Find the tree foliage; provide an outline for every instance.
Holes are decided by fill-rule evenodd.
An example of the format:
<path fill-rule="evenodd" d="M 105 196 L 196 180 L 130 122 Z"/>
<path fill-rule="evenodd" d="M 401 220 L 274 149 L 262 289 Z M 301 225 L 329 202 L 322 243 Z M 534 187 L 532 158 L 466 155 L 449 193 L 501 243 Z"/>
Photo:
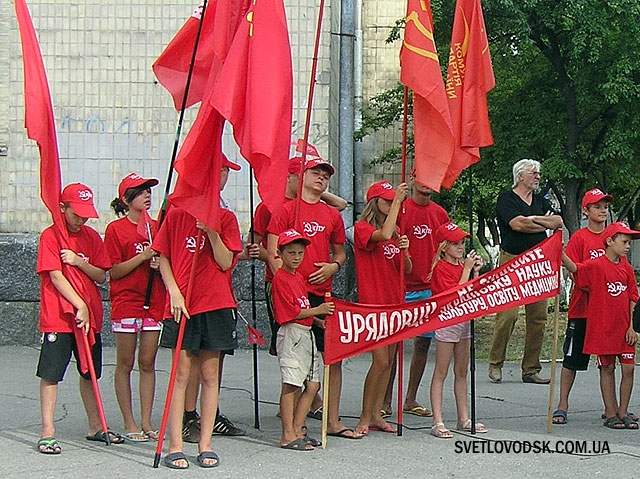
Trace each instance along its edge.
<path fill-rule="evenodd" d="M 587 189 L 598 187 L 615 196 L 614 212 L 633 223 L 640 214 L 634 206 L 640 193 L 640 170 L 636 159 L 640 151 L 640 120 L 637 113 L 640 109 L 640 1 L 631 0 L 483 0 L 483 6 L 497 86 L 489 95 L 490 118 L 496 146 L 483 149 L 481 162 L 473 167 L 474 186 L 473 191 L 474 211 L 480 224 L 495 232 L 494 208 L 497 192 L 511 186 L 511 165 L 520 158 L 534 158 L 543 162 L 543 182 L 552 193 L 571 233 L 580 226 L 580 199 Z M 361 136 L 393 124 L 401 118 L 402 88 L 398 86 L 379 95 L 367 105 Z M 448 55 L 455 0 L 433 0 L 434 30 L 444 75 Z M 464 173 L 451 191 L 442 193 L 442 203 L 451 211 L 466 211 L 468 196 Z M 393 161 L 399 158 L 393 151 L 377 161 Z M 391 33 L 390 39 L 403 27 L 401 21 Z M 490 245 L 499 241 L 496 236 L 484 240 Z"/>

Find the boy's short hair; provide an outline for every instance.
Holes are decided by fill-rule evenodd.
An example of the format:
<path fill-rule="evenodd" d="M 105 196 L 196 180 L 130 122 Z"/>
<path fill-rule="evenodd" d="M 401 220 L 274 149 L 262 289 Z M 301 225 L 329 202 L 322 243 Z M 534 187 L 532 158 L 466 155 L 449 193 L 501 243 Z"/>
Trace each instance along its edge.
<path fill-rule="evenodd" d="M 631 230 L 628 225 L 624 222 L 615 222 L 606 227 L 602 234 L 603 238 L 604 245 L 607 246 L 607 241 L 610 237 L 613 241 L 618 234 L 624 234 L 629 236 L 633 239 L 640 239 L 640 231 L 635 230 Z"/>
<path fill-rule="evenodd" d="M 305 246 L 309 245 L 311 243 L 308 239 L 304 237 L 296 230 L 292 228 L 285 231 L 281 233 L 278 237 L 278 248 L 281 252 L 284 247 L 295 242 L 299 243 Z"/>
<path fill-rule="evenodd" d="M 582 200 L 582 208 L 587 208 L 589 205 L 598 203 L 599 201 L 604 200 L 608 201 L 611 204 L 614 200 L 613 196 L 606 194 L 599 189 L 597 187 L 586 192 Z"/>

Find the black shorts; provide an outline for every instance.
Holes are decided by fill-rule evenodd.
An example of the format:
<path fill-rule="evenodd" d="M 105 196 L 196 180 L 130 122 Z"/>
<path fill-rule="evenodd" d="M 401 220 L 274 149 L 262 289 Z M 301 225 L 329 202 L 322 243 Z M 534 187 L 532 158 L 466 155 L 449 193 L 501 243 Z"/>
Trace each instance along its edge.
<path fill-rule="evenodd" d="M 214 351 L 220 351 L 228 354 L 238 347 L 236 328 L 237 321 L 235 308 L 227 308 L 193 315 L 190 319 L 183 318 L 186 322 L 184 335 L 181 350 L 186 350 L 196 353 L 201 350 Z M 167 319 L 162 322 L 163 326 L 159 346 L 174 349 L 176 346 L 179 328 L 179 324 L 172 319 Z"/>
<path fill-rule="evenodd" d="M 325 330 L 319 327 L 314 323 L 312 326 L 312 330 L 314 334 L 316 343 L 316 347 L 319 352 L 324 353 L 324 340 Z M 325 302 L 325 297 L 316 295 L 308 292 L 308 297 L 310 304 L 312 308 L 320 305 Z M 323 315 L 315 316 L 320 319 L 324 319 L 326 317 Z"/>
<path fill-rule="evenodd" d="M 563 364 L 564 368 L 575 371 L 583 371 L 588 369 L 590 354 L 583 354 L 584 343 L 586 328 L 586 319 L 568 319 L 563 348 L 564 355 Z"/>
<path fill-rule="evenodd" d="M 41 341 L 42 345 L 40 350 L 40 354 L 36 372 L 36 376 L 42 379 L 53 382 L 59 382 L 63 380 L 65 373 L 70 361 L 72 352 L 76 362 L 77 371 L 84 379 L 91 380 L 90 371 L 82 375 L 77 346 L 74 333 L 43 333 Z M 102 343 L 100 334 L 95 334 L 95 343 L 92 349 L 92 359 L 97 379 L 101 377 L 102 367 Z"/>

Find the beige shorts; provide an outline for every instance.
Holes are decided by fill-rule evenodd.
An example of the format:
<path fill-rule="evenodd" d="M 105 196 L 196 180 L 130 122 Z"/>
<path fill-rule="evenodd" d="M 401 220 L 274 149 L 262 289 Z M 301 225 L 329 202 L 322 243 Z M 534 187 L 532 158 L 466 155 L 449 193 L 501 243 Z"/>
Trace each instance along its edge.
<path fill-rule="evenodd" d="M 466 322 L 443 328 L 439 329 L 435 331 L 435 337 L 437 341 L 449 343 L 455 343 L 459 342 L 464 339 L 470 339 L 471 335 L 470 328 L 470 321 L 466 321 Z"/>
<path fill-rule="evenodd" d="M 277 333 L 276 347 L 278 354 L 282 382 L 288 384 L 298 387 L 302 387 L 306 381 L 316 382 L 320 382 L 320 375 L 319 354 L 315 344 L 313 333 L 309 327 L 298 324 L 294 322 L 291 322 L 281 325 Z"/>

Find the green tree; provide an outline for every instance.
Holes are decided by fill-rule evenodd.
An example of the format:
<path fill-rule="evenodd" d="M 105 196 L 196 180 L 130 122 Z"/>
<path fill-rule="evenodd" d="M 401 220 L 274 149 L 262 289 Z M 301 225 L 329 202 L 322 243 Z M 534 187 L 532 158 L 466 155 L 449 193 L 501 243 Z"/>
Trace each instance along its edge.
<path fill-rule="evenodd" d="M 491 238 L 478 237 L 486 245 L 498 243 L 494 214 L 495 199 L 498 191 L 511 185 L 511 165 L 520 158 L 534 158 L 543 162 L 543 183 L 553 192 L 570 233 L 580 227 L 580 199 L 587 188 L 598 187 L 616 196 L 615 212 L 633 222 L 638 211 L 632 208 L 640 194 L 640 178 L 636 158 L 639 153 L 640 120 L 637 115 L 640 105 L 640 1 L 630 0 L 484 0 L 483 5 L 496 79 L 496 87 L 489 95 L 489 107 L 495 146 L 483 149 L 481 162 L 473 167 L 474 185 L 473 193 L 474 209 L 482 233 L 485 225 L 491 233 Z M 433 0 L 434 28 L 442 66 L 445 73 L 455 0 Z M 464 209 L 468 198 L 463 176 L 450 192 L 443 192 L 442 202 L 452 212 Z M 377 98 L 368 104 L 367 115 L 380 121 L 384 108 L 401 108 L 402 102 L 389 99 L 376 104 Z M 384 122 L 376 122 L 365 116 L 361 136 L 384 126 Z M 385 111 L 383 116 L 392 124 L 402 114 Z M 377 161 L 398 159 L 392 151 Z M 401 87 L 383 94 L 401 96 Z"/>

